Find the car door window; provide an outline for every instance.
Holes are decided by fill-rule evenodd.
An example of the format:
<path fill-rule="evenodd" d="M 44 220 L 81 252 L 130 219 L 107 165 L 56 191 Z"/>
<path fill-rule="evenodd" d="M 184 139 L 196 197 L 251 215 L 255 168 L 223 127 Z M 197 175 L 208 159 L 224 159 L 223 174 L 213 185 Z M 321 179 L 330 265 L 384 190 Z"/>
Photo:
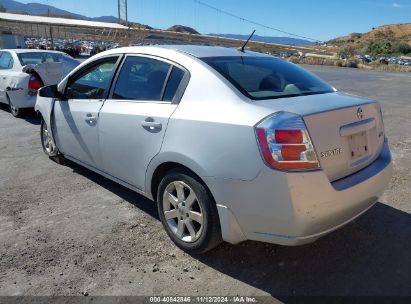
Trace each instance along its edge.
<path fill-rule="evenodd" d="M 182 81 L 185 75 L 185 71 L 179 68 L 174 66 L 170 75 L 164 92 L 163 101 L 173 101 L 173 100 Z"/>
<path fill-rule="evenodd" d="M 131 56 L 126 58 L 119 75 L 116 83 L 112 98 L 118 100 L 140 100 L 161 101 L 162 99 L 166 80 L 172 65 L 165 62 L 150 58 L 144 57 Z"/>
<path fill-rule="evenodd" d="M 8 69 L 12 69 L 13 67 L 14 62 L 12 57 L 10 53 L 6 52 L 2 52 L 0 58 L 0 69 L 4 70 Z"/>
<path fill-rule="evenodd" d="M 94 65 L 76 78 L 70 84 L 67 88 L 66 95 L 67 99 L 104 99 L 109 87 L 117 61 L 117 56 L 112 58 L 108 59 L 101 62 L 96 65 Z"/>

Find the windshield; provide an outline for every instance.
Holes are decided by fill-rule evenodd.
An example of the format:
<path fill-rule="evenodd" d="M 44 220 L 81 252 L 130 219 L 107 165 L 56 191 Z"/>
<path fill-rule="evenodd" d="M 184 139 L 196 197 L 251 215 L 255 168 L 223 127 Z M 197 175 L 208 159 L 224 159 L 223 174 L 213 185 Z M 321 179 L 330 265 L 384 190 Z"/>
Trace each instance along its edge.
<path fill-rule="evenodd" d="M 22 65 L 23 66 L 31 64 L 31 65 L 35 65 L 43 63 L 53 62 L 57 63 L 62 62 L 63 58 L 63 55 L 58 53 L 42 52 L 31 52 L 29 53 L 22 53 L 18 54 L 19 59 Z"/>
<path fill-rule="evenodd" d="M 315 76 L 301 68 L 295 65 L 274 57 L 244 57 L 237 56 L 233 57 L 210 57 L 201 59 L 217 71 L 229 81 L 246 96 L 254 100 L 271 99 L 289 97 L 327 93 L 334 92 L 333 88 Z"/>

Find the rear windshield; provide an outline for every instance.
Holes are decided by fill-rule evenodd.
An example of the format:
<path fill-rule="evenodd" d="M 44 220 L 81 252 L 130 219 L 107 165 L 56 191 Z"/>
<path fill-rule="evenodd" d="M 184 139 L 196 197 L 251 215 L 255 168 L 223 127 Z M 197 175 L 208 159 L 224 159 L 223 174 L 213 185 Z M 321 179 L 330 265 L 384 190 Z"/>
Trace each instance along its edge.
<path fill-rule="evenodd" d="M 19 59 L 22 65 L 23 66 L 31 64 L 31 65 L 35 65 L 43 63 L 53 62 L 57 63 L 62 62 L 63 58 L 63 55 L 58 53 L 42 52 L 36 52 L 30 53 L 32 52 L 28 53 L 22 53 L 18 54 Z"/>
<path fill-rule="evenodd" d="M 333 88 L 312 74 L 295 65 L 274 57 L 243 57 L 238 56 L 234 57 L 210 57 L 201 59 L 217 71 L 229 81 L 246 96 L 255 100 L 271 99 L 289 97 L 327 93 L 334 92 Z"/>

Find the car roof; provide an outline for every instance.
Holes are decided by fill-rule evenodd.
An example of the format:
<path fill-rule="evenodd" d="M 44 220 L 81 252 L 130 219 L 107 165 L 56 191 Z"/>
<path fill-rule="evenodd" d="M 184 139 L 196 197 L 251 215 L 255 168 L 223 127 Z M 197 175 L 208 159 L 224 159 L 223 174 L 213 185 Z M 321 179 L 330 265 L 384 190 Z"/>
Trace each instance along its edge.
<path fill-rule="evenodd" d="M 216 57 L 228 57 L 232 56 L 253 57 L 258 57 L 269 56 L 264 54 L 250 51 L 243 52 L 236 48 L 221 47 L 213 46 L 191 45 L 151 45 L 147 46 L 134 46 L 122 48 L 114 49 L 107 52 L 112 53 L 120 52 L 125 53 L 135 53 L 159 50 L 168 50 L 178 52 L 183 54 L 190 55 L 197 58 Z"/>
<path fill-rule="evenodd" d="M 248 51 L 243 52 L 237 48 L 233 48 L 212 46 L 188 45 L 165 45 L 157 47 L 174 50 L 179 52 L 188 54 L 198 58 L 214 57 L 237 56 L 264 56 L 264 54 Z"/>

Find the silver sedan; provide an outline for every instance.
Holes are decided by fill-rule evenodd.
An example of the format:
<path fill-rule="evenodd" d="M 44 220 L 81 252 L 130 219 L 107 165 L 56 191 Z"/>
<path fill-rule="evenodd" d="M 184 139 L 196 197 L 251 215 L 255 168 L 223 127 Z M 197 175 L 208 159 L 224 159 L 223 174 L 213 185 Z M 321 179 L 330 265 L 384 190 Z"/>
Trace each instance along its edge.
<path fill-rule="evenodd" d="M 277 58 L 253 52 L 225 48 L 196 46 L 154 46 L 116 49 L 94 56 L 73 71 L 58 85 L 40 89 L 35 109 L 42 114 L 41 137 L 44 150 L 49 157 L 60 162 L 66 159 L 76 162 L 157 202 L 160 218 L 167 233 L 177 246 L 192 253 L 201 253 L 216 247 L 222 240 L 234 244 L 251 240 L 287 245 L 298 245 L 311 242 L 351 221 L 373 206 L 388 184 L 392 173 L 391 158 L 384 129 L 380 105 L 374 101 L 341 94 L 318 78 L 297 66 Z"/>

